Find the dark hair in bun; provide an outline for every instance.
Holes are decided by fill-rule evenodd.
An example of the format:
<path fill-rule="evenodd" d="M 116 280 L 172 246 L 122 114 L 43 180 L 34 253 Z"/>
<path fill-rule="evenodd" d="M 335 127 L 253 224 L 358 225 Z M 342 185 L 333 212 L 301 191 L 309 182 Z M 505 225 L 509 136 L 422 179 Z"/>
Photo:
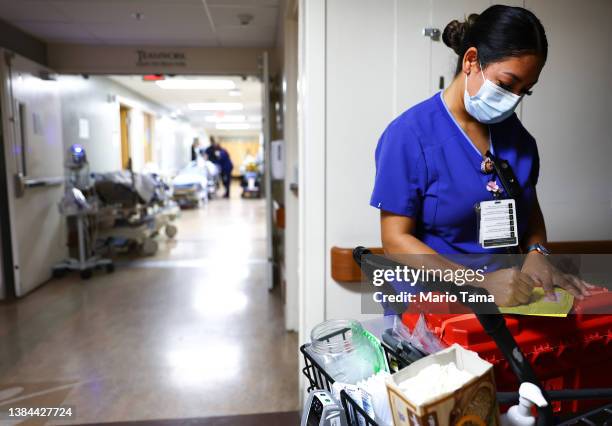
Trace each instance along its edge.
<path fill-rule="evenodd" d="M 451 21 L 445 28 L 442 37 L 443 42 L 455 52 L 459 55 L 461 55 L 466 37 L 467 33 L 477 20 L 479 16 L 478 14 L 470 14 L 464 22 L 456 20 Z"/>
<path fill-rule="evenodd" d="M 545 62 L 548 51 L 548 44 L 544 28 L 538 18 L 531 12 L 524 8 L 499 5 L 493 5 L 480 14 L 470 14 L 464 22 L 453 20 L 445 28 L 442 37 L 443 42 L 459 56 L 456 73 L 461 73 L 463 58 L 468 48 L 475 47 L 478 52 L 478 57 L 483 67 L 490 63 L 510 57 L 515 57 L 527 54 L 538 54 Z"/>

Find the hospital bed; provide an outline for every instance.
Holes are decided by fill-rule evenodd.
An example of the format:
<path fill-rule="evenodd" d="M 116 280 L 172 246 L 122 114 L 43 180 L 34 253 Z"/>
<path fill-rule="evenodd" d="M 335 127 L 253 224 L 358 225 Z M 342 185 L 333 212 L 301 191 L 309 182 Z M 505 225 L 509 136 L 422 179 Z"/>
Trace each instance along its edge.
<path fill-rule="evenodd" d="M 135 249 L 140 255 L 152 255 L 157 252 L 158 244 L 155 237 L 163 231 L 168 238 L 174 238 L 177 232 L 177 227 L 172 223 L 177 217 L 180 211 L 177 205 L 171 198 L 171 190 L 157 174 L 143 174 L 125 171 L 109 173 L 94 174 L 95 190 L 100 203 L 98 215 L 98 241 L 101 243 L 99 249 L 107 249 L 112 254 L 120 252 L 130 252 Z"/>

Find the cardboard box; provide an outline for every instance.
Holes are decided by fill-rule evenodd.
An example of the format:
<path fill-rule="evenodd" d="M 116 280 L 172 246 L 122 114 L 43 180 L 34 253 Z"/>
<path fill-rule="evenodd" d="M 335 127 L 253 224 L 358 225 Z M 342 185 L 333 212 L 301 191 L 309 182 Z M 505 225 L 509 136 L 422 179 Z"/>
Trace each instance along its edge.
<path fill-rule="evenodd" d="M 455 344 L 449 348 L 421 359 L 415 362 L 389 377 L 386 382 L 391 410 L 395 426 L 499 426 L 499 413 L 492 365 L 479 357 L 477 353 L 465 349 L 459 345 Z M 420 370 L 434 363 L 444 365 L 454 362 L 459 370 L 466 370 L 476 376 L 459 389 L 453 392 L 438 396 L 436 399 L 421 405 L 411 402 L 398 385 L 409 378 L 416 376 Z"/>

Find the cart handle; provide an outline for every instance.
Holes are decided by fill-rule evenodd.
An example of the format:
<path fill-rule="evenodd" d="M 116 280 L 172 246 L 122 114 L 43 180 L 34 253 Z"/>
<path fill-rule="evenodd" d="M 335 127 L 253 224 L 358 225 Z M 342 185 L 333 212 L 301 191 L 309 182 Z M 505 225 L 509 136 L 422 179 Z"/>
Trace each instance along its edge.
<path fill-rule="evenodd" d="M 583 389 L 573 389 L 549 390 L 548 394 L 551 401 L 582 400 L 612 399 L 612 388 L 587 388 Z M 518 392 L 497 392 L 497 399 L 500 404 L 512 404 L 518 402 L 519 396 Z"/>
<path fill-rule="evenodd" d="M 487 334 L 493 339 L 510 365 L 519 382 L 530 382 L 536 385 L 541 391 L 548 404 L 546 407 L 538 407 L 538 426 L 553 424 L 553 416 L 549 396 L 536 375 L 531 365 L 526 359 L 506 325 L 504 318 L 496 304 L 492 302 L 478 302 L 479 308 L 475 309 L 477 304 L 458 297 L 462 304 L 472 310 Z M 374 255 L 366 248 L 360 246 L 353 249 L 353 258 L 363 272 L 371 281 L 374 277 L 374 271 L 382 269 L 393 269 L 399 266 L 407 266 L 379 255 Z M 435 292 L 447 292 L 451 294 L 459 295 L 459 290 L 475 295 L 490 295 L 486 289 L 467 285 L 458 286 L 451 283 L 440 281 L 428 281 L 427 287 L 419 286 L 420 291 Z M 475 298 L 475 300 L 489 300 L 485 298 Z M 477 313 L 483 311 L 488 313 Z"/>

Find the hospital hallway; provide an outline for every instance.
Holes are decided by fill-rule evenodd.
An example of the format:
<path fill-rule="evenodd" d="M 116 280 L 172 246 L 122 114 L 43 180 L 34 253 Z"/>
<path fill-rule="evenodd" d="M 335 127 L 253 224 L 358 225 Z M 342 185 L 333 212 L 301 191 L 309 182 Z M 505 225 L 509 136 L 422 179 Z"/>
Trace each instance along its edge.
<path fill-rule="evenodd" d="M 77 416 L 67 423 L 120 422 L 159 419 L 200 419 L 197 424 L 211 424 L 201 418 L 252 413 L 290 412 L 298 410 L 298 383 L 297 334 L 285 332 L 281 294 L 277 288 L 270 292 L 267 287 L 265 244 L 265 200 L 242 200 L 236 187 L 231 199 L 215 199 L 198 209 L 183 210 L 177 222 L 178 233 L 174 241 L 160 237 L 159 251 L 155 256 L 117 262 L 115 274 L 97 272 L 90 281 L 81 281 L 77 274 L 50 281 L 23 299 L 0 303 L 0 411 L 8 406 L 70 406 Z M 249 424 L 237 420 L 219 424 Z M 21 424 L 44 424 L 32 419 Z"/>

